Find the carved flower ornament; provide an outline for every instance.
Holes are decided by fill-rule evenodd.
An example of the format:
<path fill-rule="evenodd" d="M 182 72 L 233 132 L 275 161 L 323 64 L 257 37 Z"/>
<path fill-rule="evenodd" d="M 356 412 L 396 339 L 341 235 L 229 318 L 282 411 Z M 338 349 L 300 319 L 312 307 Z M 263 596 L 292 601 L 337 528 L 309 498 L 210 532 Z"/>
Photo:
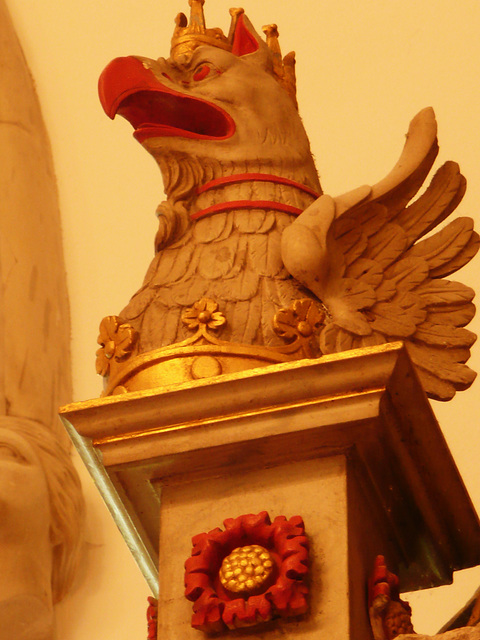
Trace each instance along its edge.
<path fill-rule="evenodd" d="M 109 374 L 112 360 L 119 362 L 129 357 L 134 349 L 139 334 L 129 325 L 123 322 L 121 318 L 117 316 L 108 316 L 101 321 L 100 328 L 100 332 L 97 341 L 101 348 L 96 351 L 96 370 L 98 374 L 105 376 Z"/>
<path fill-rule="evenodd" d="M 149 604 L 147 610 L 147 640 L 157 640 L 157 634 L 158 612 L 158 600 L 150 596 L 147 599 Z"/>
<path fill-rule="evenodd" d="M 195 329 L 199 328 L 203 325 L 214 330 L 225 324 L 226 320 L 224 314 L 218 311 L 218 303 L 208 298 L 202 298 L 191 307 L 185 310 L 182 316 L 182 321 L 187 325 L 189 329 Z"/>
<path fill-rule="evenodd" d="M 286 309 L 281 309 L 275 314 L 274 321 L 274 330 L 280 337 L 291 340 L 300 338 L 309 338 L 322 324 L 326 316 L 310 298 L 302 298 L 294 301 L 290 307 Z"/>
<path fill-rule="evenodd" d="M 408 602 L 400 598 L 398 576 L 388 570 L 384 556 L 380 555 L 375 558 L 373 573 L 370 578 L 368 587 L 369 595 L 369 614 L 374 640 L 394 640 L 397 636 L 405 634 L 415 634 L 412 623 L 412 611 Z"/>
<path fill-rule="evenodd" d="M 308 541 L 306 537 L 302 518 L 296 515 L 288 520 L 283 516 L 278 516 L 271 522 L 268 513 L 264 511 L 257 515 L 249 514 L 224 521 L 225 531 L 219 528 L 194 536 L 192 554 L 185 564 L 185 597 L 193 603 L 192 627 L 207 632 L 215 632 L 251 626 L 266 622 L 275 617 L 289 617 L 304 614 L 307 610 L 307 600 L 308 588 L 304 582 L 308 569 Z"/>

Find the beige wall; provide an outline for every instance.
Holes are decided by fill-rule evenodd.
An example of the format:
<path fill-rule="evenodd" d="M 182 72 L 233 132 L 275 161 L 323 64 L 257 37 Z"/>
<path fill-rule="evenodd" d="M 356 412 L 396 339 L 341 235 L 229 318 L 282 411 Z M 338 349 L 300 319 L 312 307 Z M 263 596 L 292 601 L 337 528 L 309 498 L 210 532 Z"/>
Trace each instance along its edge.
<path fill-rule="evenodd" d="M 154 211 L 163 191 L 155 163 L 131 136 L 130 125 L 124 121 L 110 122 L 103 114 L 96 95 L 96 81 L 104 65 L 113 57 L 135 53 L 152 57 L 167 55 L 175 13 L 188 8 L 186 0 L 87 0 L 80 2 L 49 0 L 7 0 L 36 82 L 51 138 L 59 185 L 72 313 L 75 399 L 84 399 L 98 395 L 101 385 L 93 370 L 98 322 L 103 316 L 118 312 L 140 283 L 151 256 L 155 226 Z M 296 49 L 300 109 L 315 153 L 324 191 L 335 195 L 361 184 L 376 182 L 392 167 L 400 151 L 409 120 L 424 106 L 434 106 L 439 123 L 440 154 L 436 166 L 448 159 L 459 161 L 470 185 L 459 212 L 480 219 L 480 84 L 477 77 L 480 60 L 480 3 L 476 0 L 357 0 L 313 1 L 244 0 L 246 12 L 257 27 L 275 21 L 279 26 L 283 50 Z M 89 577 L 59 610 L 59 636 L 70 640 L 143 638 L 145 634 L 145 601 L 148 591 L 95 493 L 86 480 L 90 513 L 90 550 L 86 567 Z M 478 472 L 480 394 L 478 384 L 448 404 L 434 407 L 473 501 L 480 507 L 480 478 Z M 458 575 L 458 585 L 411 597 L 419 631 L 433 632 L 453 613 L 480 583 L 480 568 Z M 221 0 L 207 0 L 207 22 L 228 29 L 228 3 Z M 463 282 L 477 287 L 480 259 L 460 275 Z M 475 348 L 471 366 L 480 370 L 480 350 Z M 478 319 L 473 328 L 480 332 Z"/>

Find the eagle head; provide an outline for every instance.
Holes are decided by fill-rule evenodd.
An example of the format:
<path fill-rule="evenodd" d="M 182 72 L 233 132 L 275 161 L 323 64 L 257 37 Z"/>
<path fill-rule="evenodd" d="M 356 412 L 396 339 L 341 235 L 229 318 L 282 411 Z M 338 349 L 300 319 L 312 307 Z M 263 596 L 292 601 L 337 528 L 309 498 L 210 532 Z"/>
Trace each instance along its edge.
<path fill-rule="evenodd" d="M 218 29 L 205 30 L 198 35 L 198 26 L 193 28 L 194 14 L 188 27 L 184 16 L 177 17 L 177 26 L 170 57 L 156 60 L 134 56 L 114 59 L 104 70 L 99 81 L 100 100 L 108 116 L 114 118 L 118 112 L 134 126 L 134 136 L 158 161 L 163 154 L 174 152 L 232 162 L 252 159 L 264 162 L 278 162 L 282 157 L 294 162 L 296 158 L 311 158 L 309 143 L 297 111 L 294 93 L 294 54 L 289 54 L 282 60 L 278 44 L 276 26 L 265 27 L 267 43 L 260 37 L 241 10 L 231 10 L 235 17 L 229 38 L 219 39 Z"/>

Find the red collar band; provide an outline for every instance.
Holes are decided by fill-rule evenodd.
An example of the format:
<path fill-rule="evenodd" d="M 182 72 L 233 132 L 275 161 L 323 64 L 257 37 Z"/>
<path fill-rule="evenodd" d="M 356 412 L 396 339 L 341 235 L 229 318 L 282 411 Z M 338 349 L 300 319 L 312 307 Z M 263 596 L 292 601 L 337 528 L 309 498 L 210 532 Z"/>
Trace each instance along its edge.
<path fill-rule="evenodd" d="M 239 201 L 234 201 L 219 203 L 209 207 L 190 214 L 191 219 L 194 220 L 217 213 L 235 209 L 271 209 L 295 215 L 300 215 L 303 210 L 286 204 L 273 201 L 255 200 L 243 200 Z"/>
<path fill-rule="evenodd" d="M 302 184 L 284 177 L 269 174 L 257 173 L 244 173 L 218 178 L 210 181 L 198 188 L 197 193 L 200 194 L 214 188 L 224 186 L 230 184 L 251 181 L 259 181 L 276 183 L 294 187 L 302 191 L 315 198 L 317 198 L 321 195 L 314 190 Z"/>

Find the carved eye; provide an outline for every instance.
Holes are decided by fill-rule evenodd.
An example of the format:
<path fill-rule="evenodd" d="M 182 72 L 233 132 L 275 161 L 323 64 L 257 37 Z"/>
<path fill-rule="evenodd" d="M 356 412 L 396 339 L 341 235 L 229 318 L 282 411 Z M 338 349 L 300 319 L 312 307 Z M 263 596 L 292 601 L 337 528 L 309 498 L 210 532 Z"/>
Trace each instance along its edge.
<path fill-rule="evenodd" d="M 6 443 L 0 443 L 0 459 L 13 460 L 19 462 L 23 462 L 23 463 L 27 462 L 26 458 L 14 447 Z"/>
<path fill-rule="evenodd" d="M 205 63 L 198 65 L 193 74 L 193 81 L 200 81 L 204 79 L 208 76 L 214 73 L 220 73 L 216 69 Z"/>

